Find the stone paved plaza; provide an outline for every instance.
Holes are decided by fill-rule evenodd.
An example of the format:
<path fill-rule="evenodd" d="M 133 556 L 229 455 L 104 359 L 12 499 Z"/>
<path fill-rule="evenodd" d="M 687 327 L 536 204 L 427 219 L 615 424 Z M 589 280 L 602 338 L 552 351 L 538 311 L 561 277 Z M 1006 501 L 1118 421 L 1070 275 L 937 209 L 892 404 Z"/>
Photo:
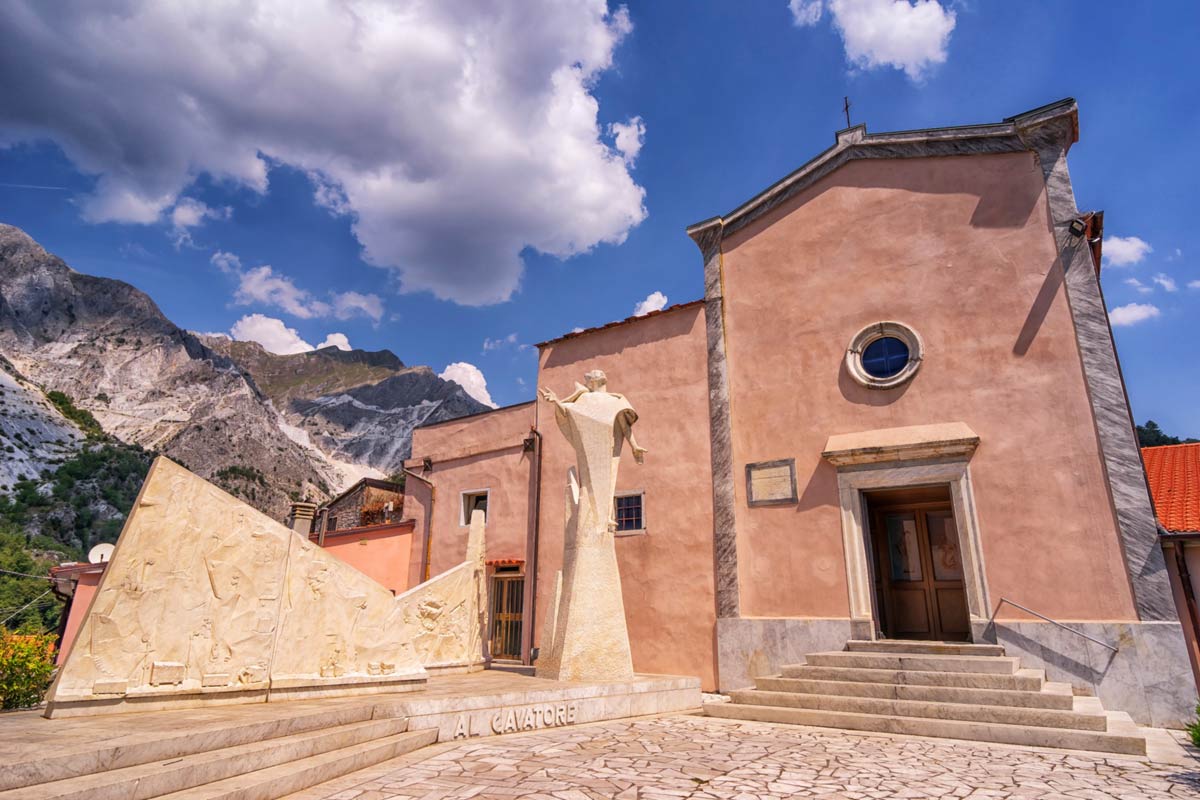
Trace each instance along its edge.
<path fill-rule="evenodd" d="M 857 798 L 1047 798 L 1149 800 L 1156 798 L 1200 797 L 1200 764 L 1156 764 L 1137 759 L 914 738 L 879 736 L 689 716 L 669 716 L 443 744 L 295 796 L 290 800 L 386 800 L 520 797 L 565 800 L 608 798 L 659 800 L 727 798 L 742 800 L 788 797 Z"/>

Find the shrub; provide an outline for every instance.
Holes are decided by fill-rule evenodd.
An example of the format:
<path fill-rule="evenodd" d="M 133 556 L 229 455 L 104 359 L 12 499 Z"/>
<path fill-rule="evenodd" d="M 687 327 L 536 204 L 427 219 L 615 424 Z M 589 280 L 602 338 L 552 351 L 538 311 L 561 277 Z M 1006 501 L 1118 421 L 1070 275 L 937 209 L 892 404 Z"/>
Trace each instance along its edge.
<path fill-rule="evenodd" d="M 54 636 L 47 634 L 23 634 L 0 630 L 0 707 L 7 709 L 24 708 L 39 705 L 49 685 L 53 668 Z"/>
<path fill-rule="evenodd" d="M 1197 719 L 1186 726 L 1186 730 L 1189 735 L 1192 742 L 1195 746 L 1200 747 L 1200 702 L 1198 702 L 1196 708 Z"/>

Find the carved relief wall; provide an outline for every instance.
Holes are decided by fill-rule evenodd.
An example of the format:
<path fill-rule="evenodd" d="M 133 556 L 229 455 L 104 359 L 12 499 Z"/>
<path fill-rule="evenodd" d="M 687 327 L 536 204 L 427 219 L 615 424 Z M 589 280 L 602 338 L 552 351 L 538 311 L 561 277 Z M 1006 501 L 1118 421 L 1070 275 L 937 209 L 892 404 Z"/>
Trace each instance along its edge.
<path fill-rule="evenodd" d="M 471 526 L 474 559 L 397 598 L 387 589 L 294 532 L 161 456 L 153 464 L 72 648 L 47 696 L 47 716 L 109 709 L 120 704 L 155 709 L 166 705 L 261 701 L 276 693 L 290 696 L 420 688 L 427 675 L 424 666 L 469 666 L 483 663 L 480 621 L 483 585 L 483 517 Z"/>

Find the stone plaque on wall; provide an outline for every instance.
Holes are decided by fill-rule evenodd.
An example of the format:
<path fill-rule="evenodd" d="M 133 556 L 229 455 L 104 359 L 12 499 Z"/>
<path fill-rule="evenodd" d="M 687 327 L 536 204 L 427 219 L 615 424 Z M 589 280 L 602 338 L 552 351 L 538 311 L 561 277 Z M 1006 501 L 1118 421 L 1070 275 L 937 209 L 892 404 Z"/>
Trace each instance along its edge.
<path fill-rule="evenodd" d="M 793 503 L 797 501 L 794 459 L 779 460 L 746 464 L 747 493 L 748 505 L 753 506 Z"/>

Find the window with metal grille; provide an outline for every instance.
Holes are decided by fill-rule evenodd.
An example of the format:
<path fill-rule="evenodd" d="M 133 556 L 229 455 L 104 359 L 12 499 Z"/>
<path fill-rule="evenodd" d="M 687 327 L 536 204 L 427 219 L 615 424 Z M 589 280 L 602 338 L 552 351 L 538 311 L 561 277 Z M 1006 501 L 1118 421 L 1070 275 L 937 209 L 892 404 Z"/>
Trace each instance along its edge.
<path fill-rule="evenodd" d="M 615 497 L 615 510 L 616 528 L 617 532 L 630 531 L 640 531 L 645 529 L 643 507 L 643 495 L 640 493 Z"/>

